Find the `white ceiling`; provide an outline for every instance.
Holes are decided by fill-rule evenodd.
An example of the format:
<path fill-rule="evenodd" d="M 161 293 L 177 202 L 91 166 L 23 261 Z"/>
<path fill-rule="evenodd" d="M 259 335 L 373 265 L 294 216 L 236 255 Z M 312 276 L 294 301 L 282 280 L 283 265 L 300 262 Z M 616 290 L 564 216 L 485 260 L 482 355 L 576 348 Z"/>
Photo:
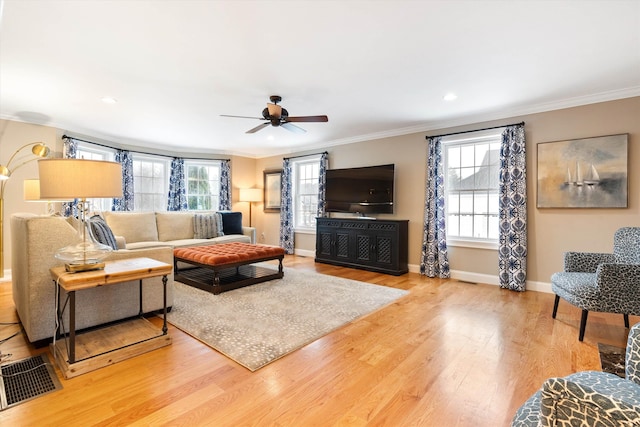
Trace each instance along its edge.
<path fill-rule="evenodd" d="M 434 129 L 640 95 L 640 1 L 402 1 L 360 1 L 66 0 L 3 0 L 0 28 L 0 118 L 45 124 L 79 136 L 87 136 L 124 145 L 189 153 L 221 153 L 259 157 Z M 223 114 L 258 117 L 273 93 L 283 97 L 282 104 L 292 116 L 327 114 L 329 123 L 300 123 L 308 132 L 302 136 L 270 126 L 254 134 L 244 134 L 261 121 L 219 116 Z M 453 91 L 459 98 L 447 103 L 443 96 Z M 104 95 L 118 99 L 114 105 L 101 102 Z"/>

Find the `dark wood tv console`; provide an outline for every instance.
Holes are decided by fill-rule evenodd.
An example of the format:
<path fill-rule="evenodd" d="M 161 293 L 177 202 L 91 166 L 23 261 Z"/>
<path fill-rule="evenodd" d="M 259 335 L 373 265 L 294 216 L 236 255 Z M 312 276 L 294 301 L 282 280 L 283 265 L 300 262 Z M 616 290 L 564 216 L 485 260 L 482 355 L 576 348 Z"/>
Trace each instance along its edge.
<path fill-rule="evenodd" d="M 323 218 L 317 218 L 316 249 L 315 261 L 318 262 L 362 269 L 395 275 L 401 275 L 408 272 L 408 220 L 349 219 L 345 218 Z"/>

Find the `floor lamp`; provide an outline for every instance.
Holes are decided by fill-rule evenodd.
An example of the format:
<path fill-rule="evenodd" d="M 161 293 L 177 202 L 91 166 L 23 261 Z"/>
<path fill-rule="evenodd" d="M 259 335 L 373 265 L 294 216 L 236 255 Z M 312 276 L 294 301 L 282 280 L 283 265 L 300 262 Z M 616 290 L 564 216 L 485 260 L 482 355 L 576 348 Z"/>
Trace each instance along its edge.
<path fill-rule="evenodd" d="M 250 189 L 240 189 L 239 194 L 239 202 L 249 202 L 249 226 L 251 227 L 252 218 L 252 214 L 251 209 L 253 202 L 261 202 L 263 199 L 263 189 L 248 188 Z"/>
<path fill-rule="evenodd" d="M 0 164 L 0 278 L 4 278 L 4 237 L 3 233 L 4 211 L 4 192 L 7 181 L 11 176 L 11 174 L 24 165 L 39 158 L 46 157 L 50 154 L 50 150 L 43 142 L 35 142 L 26 144 L 17 149 L 9 159 L 5 166 Z M 31 147 L 32 154 L 38 157 L 27 159 L 13 168 L 12 163 L 20 152 L 27 147 Z"/>
<path fill-rule="evenodd" d="M 56 213 L 55 209 L 53 205 L 54 202 L 70 202 L 74 199 L 70 199 L 52 200 L 53 199 L 46 200 L 40 197 L 40 183 L 39 179 L 26 179 L 23 183 L 23 197 L 25 201 L 32 202 L 46 202 L 46 214 L 50 216 L 54 215 Z"/>
<path fill-rule="evenodd" d="M 78 230 L 80 234 L 80 243 L 70 245 L 56 251 L 55 257 L 65 263 L 66 271 L 77 272 L 100 269 L 104 268 L 104 259 L 112 251 L 111 247 L 97 242 L 87 227 L 86 215 L 88 210 L 86 199 L 91 198 L 115 198 L 122 197 L 122 169 L 119 163 L 114 162 L 79 159 L 46 159 L 38 161 L 40 180 L 40 194 L 42 199 L 80 199 L 79 210 L 81 214 L 81 222 Z"/>

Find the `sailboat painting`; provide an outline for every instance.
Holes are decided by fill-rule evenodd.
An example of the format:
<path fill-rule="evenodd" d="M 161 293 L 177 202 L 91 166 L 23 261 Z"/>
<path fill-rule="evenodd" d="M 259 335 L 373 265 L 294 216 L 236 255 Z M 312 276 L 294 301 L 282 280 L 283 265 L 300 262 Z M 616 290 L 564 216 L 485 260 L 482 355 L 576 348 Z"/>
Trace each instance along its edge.
<path fill-rule="evenodd" d="M 628 134 L 614 135 L 572 140 L 541 143 L 537 144 L 537 208 L 626 208 L 628 204 Z"/>

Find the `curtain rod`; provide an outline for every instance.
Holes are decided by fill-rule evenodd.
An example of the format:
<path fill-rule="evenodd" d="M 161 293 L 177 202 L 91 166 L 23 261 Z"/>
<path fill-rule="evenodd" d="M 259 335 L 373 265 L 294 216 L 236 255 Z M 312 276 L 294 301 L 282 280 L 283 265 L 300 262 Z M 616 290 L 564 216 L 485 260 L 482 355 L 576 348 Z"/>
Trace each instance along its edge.
<path fill-rule="evenodd" d="M 284 157 L 283 160 L 286 160 L 298 158 L 312 156 L 326 154 L 329 152 L 325 151 L 320 153 L 315 153 L 303 155 L 288 157 Z"/>
<path fill-rule="evenodd" d="M 185 157 L 173 156 L 162 154 L 145 152 L 133 150 L 125 150 L 136 153 L 141 154 L 171 158 L 181 158 L 187 160 L 230 160 L 227 158 L 191 158 Z M 63 135 L 61 139 L 72 139 L 83 142 L 103 147 L 112 149 L 117 150 L 117 148 L 107 145 L 90 141 L 84 140 L 79 138 Z"/>
<path fill-rule="evenodd" d="M 497 129 L 512 126 L 520 125 L 524 125 L 525 123 L 523 120 L 522 122 L 503 125 L 471 130 L 455 132 L 445 134 L 430 136 L 426 136 L 425 139 L 440 137 L 462 134 L 474 132 L 478 132 L 486 130 Z"/>

